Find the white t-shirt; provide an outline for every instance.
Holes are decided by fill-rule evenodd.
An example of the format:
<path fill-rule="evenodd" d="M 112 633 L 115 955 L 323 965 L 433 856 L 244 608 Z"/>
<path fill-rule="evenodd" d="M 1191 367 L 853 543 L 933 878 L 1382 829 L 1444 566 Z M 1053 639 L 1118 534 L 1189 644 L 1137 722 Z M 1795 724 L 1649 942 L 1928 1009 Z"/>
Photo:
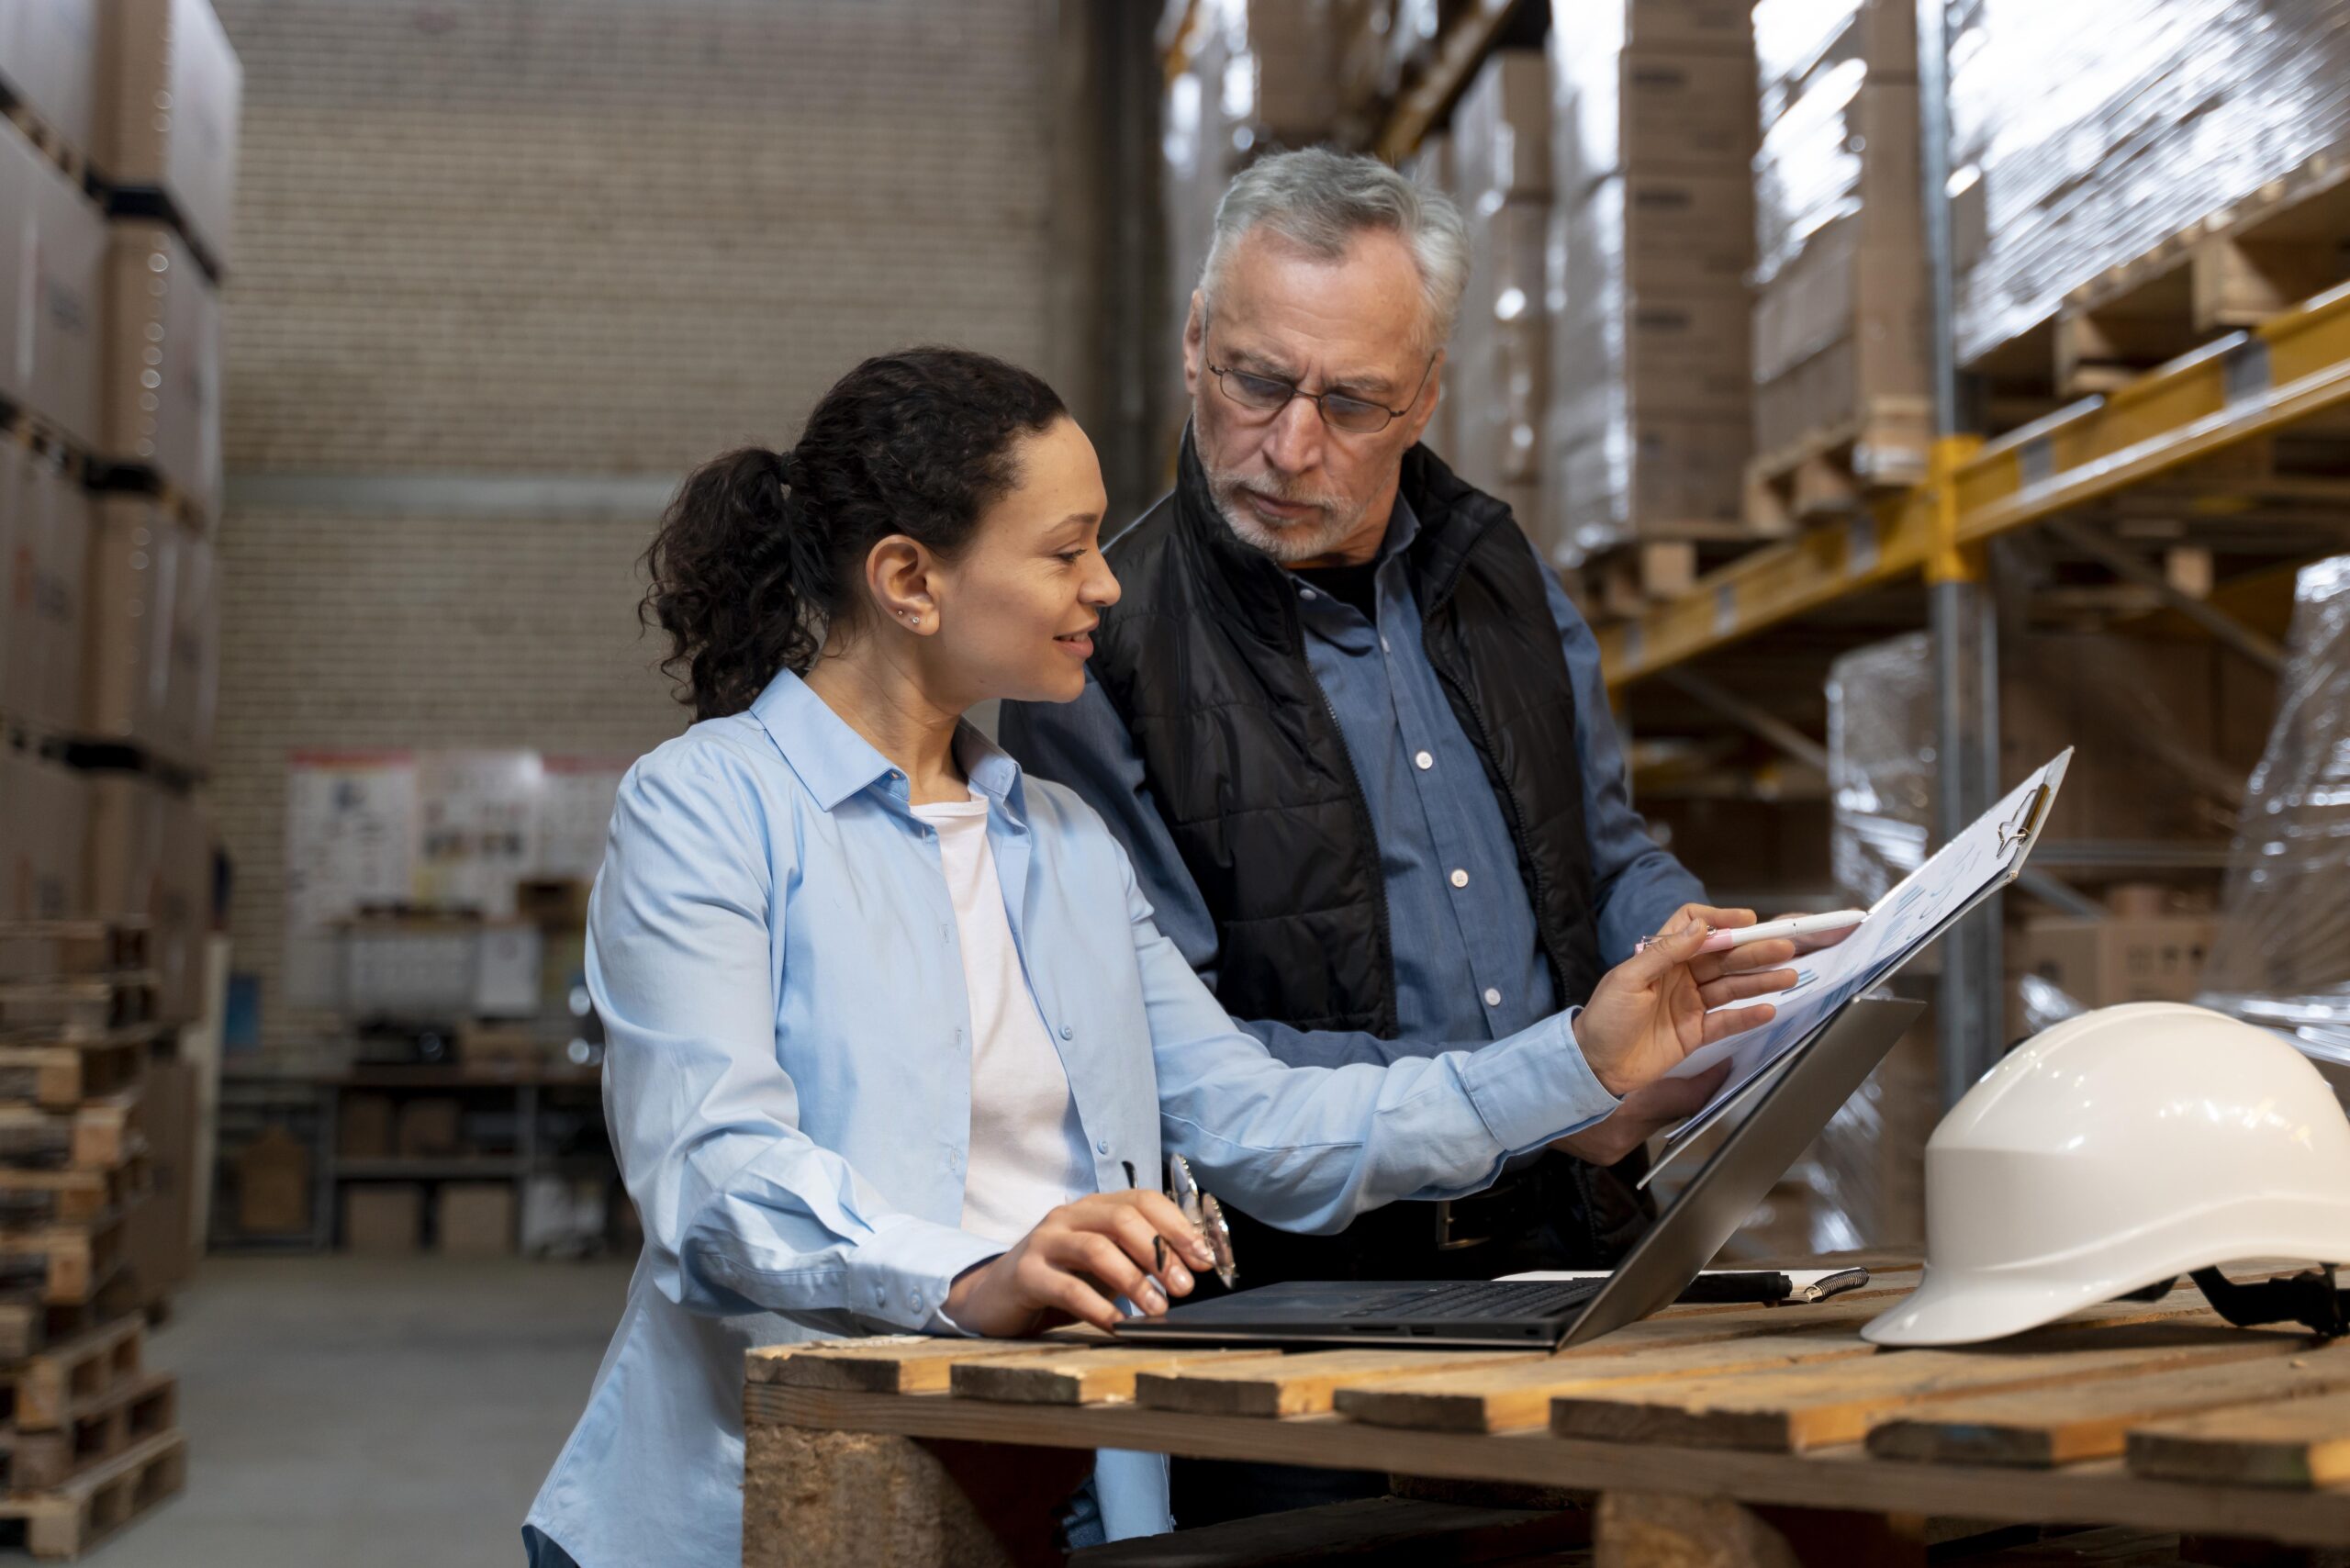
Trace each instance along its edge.
<path fill-rule="evenodd" d="M 937 833 L 942 867 L 957 918 L 972 1028 L 969 1148 L 961 1229 L 1009 1244 L 1025 1235 L 1049 1210 L 1095 1189 L 1094 1174 L 1064 1068 L 1029 989 L 1009 922 L 987 833 L 988 801 L 978 797 L 966 801 L 913 806 L 913 812 Z"/>

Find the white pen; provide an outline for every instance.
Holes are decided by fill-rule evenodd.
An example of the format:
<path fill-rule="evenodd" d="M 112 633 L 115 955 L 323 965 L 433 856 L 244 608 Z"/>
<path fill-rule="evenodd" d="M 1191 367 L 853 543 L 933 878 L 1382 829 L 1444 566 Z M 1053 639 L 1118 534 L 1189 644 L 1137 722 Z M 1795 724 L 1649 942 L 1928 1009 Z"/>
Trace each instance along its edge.
<path fill-rule="evenodd" d="M 1845 930 L 1859 925 L 1867 918 L 1866 910 L 1845 910 L 1773 921 L 1751 926 L 1717 931 L 1697 947 L 1699 953 L 1720 952 L 1758 941 L 1784 938 L 1798 938 Z"/>

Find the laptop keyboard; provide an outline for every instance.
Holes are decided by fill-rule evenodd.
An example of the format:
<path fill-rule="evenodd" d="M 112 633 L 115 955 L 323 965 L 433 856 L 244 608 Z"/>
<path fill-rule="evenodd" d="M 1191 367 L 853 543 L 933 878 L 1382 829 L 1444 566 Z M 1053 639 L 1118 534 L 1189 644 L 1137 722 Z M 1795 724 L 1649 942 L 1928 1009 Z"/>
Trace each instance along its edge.
<path fill-rule="evenodd" d="M 1369 1299 L 1337 1314 L 1342 1319 L 1403 1316 L 1467 1321 L 1540 1316 L 1582 1304 L 1595 1294 L 1604 1281 L 1571 1282 L 1473 1282 L 1395 1291 Z"/>

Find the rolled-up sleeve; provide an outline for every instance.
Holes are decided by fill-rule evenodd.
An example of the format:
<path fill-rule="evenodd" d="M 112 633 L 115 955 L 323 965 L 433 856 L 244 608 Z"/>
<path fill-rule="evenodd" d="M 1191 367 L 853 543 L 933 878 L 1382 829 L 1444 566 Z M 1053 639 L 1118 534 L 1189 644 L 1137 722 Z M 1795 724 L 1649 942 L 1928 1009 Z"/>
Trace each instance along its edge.
<path fill-rule="evenodd" d="M 948 1328 L 938 1310 L 956 1275 L 1002 1250 L 1001 1245 L 893 1208 L 843 1157 L 800 1131 L 798 1089 L 778 1058 L 777 995 L 784 918 L 766 829 L 743 784 L 703 748 L 671 746 L 640 762 L 623 783 L 591 905 L 587 969 L 591 996 L 606 1028 L 605 1111 L 626 1183 L 646 1232 L 651 1265 L 662 1293 L 690 1311 L 712 1315 L 776 1311 L 831 1330 Z"/>
<path fill-rule="evenodd" d="M 1362 1213 L 1402 1199 L 1433 1200 L 1466 1195 L 1492 1183 L 1505 1160 L 1604 1119 L 1619 1103 L 1597 1081 L 1572 1036 L 1573 1010 L 1479 1049 L 1328 1068 L 1292 1066 L 1274 1058 L 1260 1040 L 1235 1025 L 1153 919 L 1151 907 L 1128 872 L 1128 907 L 1157 1071 L 1162 1138 L 1169 1152 L 1184 1154 L 1207 1186 L 1258 1217 L 1290 1230 L 1335 1233 Z"/>

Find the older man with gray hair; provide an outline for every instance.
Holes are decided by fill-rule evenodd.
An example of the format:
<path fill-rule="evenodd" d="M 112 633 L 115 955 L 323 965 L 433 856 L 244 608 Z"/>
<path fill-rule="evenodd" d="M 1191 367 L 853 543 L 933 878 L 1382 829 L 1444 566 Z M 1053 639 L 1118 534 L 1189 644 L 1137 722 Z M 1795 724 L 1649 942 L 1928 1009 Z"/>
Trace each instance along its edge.
<path fill-rule="evenodd" d="M 1313 149 L 1265 157 L 1224 195 L 1181 344 L 1192 409 L 1173 491 L 1107 547 L 1125 595 L 1103 619 L 1082 698 L 1068 706 L 1006 705 L 1002 737 L 1024 767 L 1077 789 L 1122 837 L 1159 924 L 1237 1020 L 1292 1064 L 1377 1063 L 1487 1043 L 1548 1022 L 1563 1031 L 1604 970 L 1691 905 L 1718 925 L 1751 923 L 1751 912 L 1716 910 L 1632 810 L 1593 635 L 1503 503 L 1463 482 L 1418 442 L 1441 394 L 1445 348 L 1471 264 L 1463 223 L 1451 205 L 1370 158 Z M 1292 1237 L 1237 1216 L 1235 1244 L 1243 1281 L 1484 1279 L 1526 1268 L 1608 1267 L 1638 1238 L 1652 1211 L 1636 1187 L 1647 1136 L 1700 1103 L 1711 1082 L 1668 1080 L 1628 1094 L 1615 1113 L 1469 1201 L 1393 1204 L 1334 1238 Z M 1270 1467 L 1177 1463 L 1173 1512 L 1184 1527 L 1376 1492 L 1381 1478 Z M 1792 945 L 1758 942 L 1707 961 L 1698 977 L 1709 1005 L 1778 988 Z"/>

